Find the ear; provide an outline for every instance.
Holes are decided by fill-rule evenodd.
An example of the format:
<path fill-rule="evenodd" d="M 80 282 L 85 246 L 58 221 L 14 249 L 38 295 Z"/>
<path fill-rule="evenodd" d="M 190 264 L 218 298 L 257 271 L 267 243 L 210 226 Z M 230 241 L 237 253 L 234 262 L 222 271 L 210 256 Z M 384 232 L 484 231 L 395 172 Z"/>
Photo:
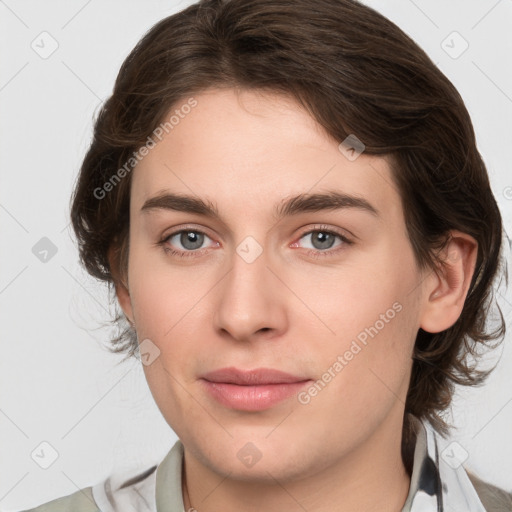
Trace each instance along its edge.
<path fill-rule="evenodd" d="M 108 249 L 108 257 L 110 268 L 114 283 L 117 298 L 125 316 L 133 328 L 134 327 L 133 312 L 127 280 L 125 280 L 120 271 L 120 259 L 119 255 L 121 251 L 113 245 Z"/>
<path fill-rule="evenodd" d="M 425 332 L 436 333 L 445 330 L 452 326 L 460 317 L 475 269 L 478 247 L 477 241 L 468 234 L 454 230 L 450 231 L 450 240 L 440 255 L 444 263 L 436 272 L 432 272 L 426 280 L 425 292 L 426 296 L 420 320 L 420 326 Z"/>

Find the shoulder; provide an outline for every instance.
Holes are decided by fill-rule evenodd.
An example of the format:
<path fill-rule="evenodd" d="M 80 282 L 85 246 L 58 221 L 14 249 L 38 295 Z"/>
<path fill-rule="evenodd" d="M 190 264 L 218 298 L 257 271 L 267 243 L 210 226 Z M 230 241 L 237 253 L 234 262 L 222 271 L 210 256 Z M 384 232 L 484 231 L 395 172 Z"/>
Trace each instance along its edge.
<path fill-rule="evenodd" d="M 91 487 L 87 487 L 67 496 L 61 497 L 41 505 L 35 508 L 21 512 L 100 512 L 94 500 Z"/>
<path fill-rule="evenodd" d="M 153 510 L 150 504 L 153 500 L 154 486 L 151 485 L 152 477 L 157 466 L 154 466 L 119 484 L 119 475 L 112 475 L 95 485 L 81 489 L 72 494 L 51 501 L 40 505 L 33 509 L 25 510 L 20 512 L 102 512 L 103 510 Z"/>
<path fill-rule="evenodd" d="M 466 470 L 466 472 L 478 495 L 487 512 L 508 512 L 512 511 L 512 493 L 506 491 L 487 482 L 486 482 L 470 472 Z"/>
<path fill-rule="evenodd" d="M 97 512 L 119 510 L 124 512 L 144 510 L 153 512 L 157 511 L 156 500 L 165 505 L 164 510 L 182 510 L 181 473 L 182 468 L 183 446 L 178 439 L 175 444 L 160 463 L 156 464 L 133 476 L 133 472 L 128 479 L 126 473 L 114 473 L 107 478 L 92 486 L 81 489 L 72 494 L 48 502 L 31 509 L 19 512 Z M 157 480 L 161 483 L 158 489 Z M 159 476 L 157 479 L 157 468 Z"/>

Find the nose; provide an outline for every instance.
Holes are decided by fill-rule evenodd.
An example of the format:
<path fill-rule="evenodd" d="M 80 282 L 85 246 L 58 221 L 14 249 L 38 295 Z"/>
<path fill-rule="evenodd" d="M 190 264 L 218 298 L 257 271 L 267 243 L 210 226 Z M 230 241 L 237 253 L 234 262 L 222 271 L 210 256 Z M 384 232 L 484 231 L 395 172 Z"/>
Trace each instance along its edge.
<path fill-rule="evenodd" d="M 286 292 L 281 282 L 275 275 L 279 273 L 271 263 L 267 253 L 264 249 L 261 254 L 252 262 L 247 261 L 237 253 L 233 255 L 231 270 L 227 274 L 221 281 L 217 289 L 214 317 L 214 327 L 223 336 L 228 336 L 237 341 L 249 341 L 257 339 L 269 339 L 281 335 L 287 328 L 288 317 L 286 309 Z"/>

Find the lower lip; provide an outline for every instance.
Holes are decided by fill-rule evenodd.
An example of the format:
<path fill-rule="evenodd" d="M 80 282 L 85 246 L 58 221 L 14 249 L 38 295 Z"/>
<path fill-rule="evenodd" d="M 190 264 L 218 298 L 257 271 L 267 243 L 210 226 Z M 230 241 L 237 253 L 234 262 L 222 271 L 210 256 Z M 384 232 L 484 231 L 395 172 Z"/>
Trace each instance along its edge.
<path fill-rule="evenodd" d="M 240 385 L 216 382 L 212 382 L 202 379 L 206 389 L 213 398 L 223 405 L 230 408 L 246 411 L 259 411 L 267 409 L 295 395 L 305 386 L 312 381 L 308 380 L 299 382 L 288 383 L 257 385 Z"/>

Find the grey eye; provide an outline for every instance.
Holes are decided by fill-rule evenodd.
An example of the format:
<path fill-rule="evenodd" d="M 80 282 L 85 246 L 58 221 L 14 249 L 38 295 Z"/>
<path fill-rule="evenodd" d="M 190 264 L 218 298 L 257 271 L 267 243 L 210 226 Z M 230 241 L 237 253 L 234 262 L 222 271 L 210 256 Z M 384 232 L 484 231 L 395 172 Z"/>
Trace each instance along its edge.
<path fill-rule="evenodd" d="M 316 250 L 327 249 L 333 247 L 336 238 L 340 238 L 340 236 L 334 233 L 331 233 L 327 231 L 322 231 L 318 230 L 316 231 L 312 231 L 304 235 L 302 238 L 307 237 L 311 240 L 312 247 L 308 248 L 318 249 Z"/>
<path fill-rule="evenodd" d="M 172 244 L 174 238 L 179 237 L 179 243 L 184 249 L 192 251 L 198 249 L 203 245 L 204 241 L 206 235 L 197 231 L 188 230 L 184 230 L 175 234 L 169 239 Z"/>

